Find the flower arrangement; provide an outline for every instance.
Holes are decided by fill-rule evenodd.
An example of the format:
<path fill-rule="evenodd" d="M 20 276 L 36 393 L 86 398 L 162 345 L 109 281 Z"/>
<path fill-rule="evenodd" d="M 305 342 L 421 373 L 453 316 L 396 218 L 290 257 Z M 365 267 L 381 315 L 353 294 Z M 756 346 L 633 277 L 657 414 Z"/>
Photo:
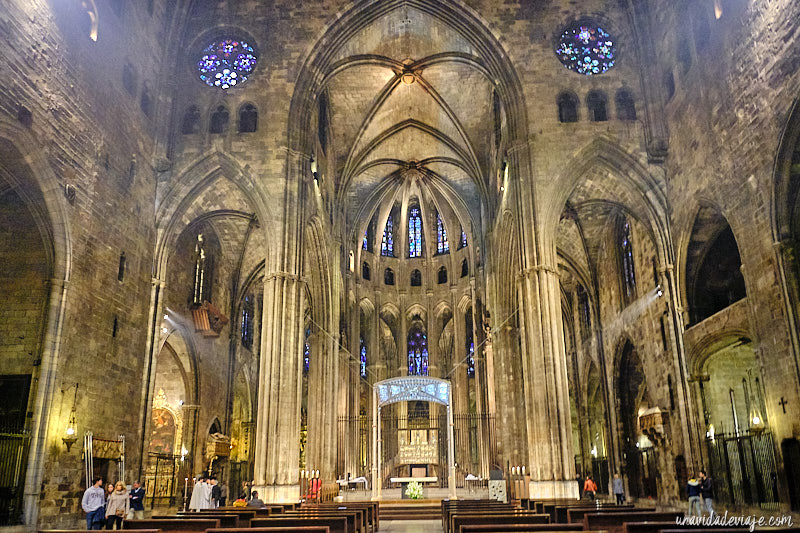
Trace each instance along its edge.
<path fill-rule="evenodd" d="M 422 484 L 416 481 L 411 481 L 413 482 L 408 483 L 405 493 L 405 495 L 411 499 L 421 499 L 423 496 L 423 489 Z"/>

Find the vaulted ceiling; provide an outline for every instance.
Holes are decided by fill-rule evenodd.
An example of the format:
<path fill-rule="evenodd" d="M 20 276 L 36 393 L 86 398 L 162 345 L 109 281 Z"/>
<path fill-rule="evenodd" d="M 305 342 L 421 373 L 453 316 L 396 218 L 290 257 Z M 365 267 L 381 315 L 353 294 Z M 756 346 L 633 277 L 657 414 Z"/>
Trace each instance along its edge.
<path fill-rule="evenodd" d="M 349 227 L 358 236 L 375 213 L 379 213 L 378 228 L 380 232 L 393 204 L 407 205 L 410 194 L 424 196 L 420 201 L 433 203 L 440 212 L 455 216 L 467 231 L 480 226 L 480 217 L 491 204 L 490 177 L 496 170 L 495 124 L 502 119 L 502 111 L 494 101 L 494 85 L 487 75 L 476 52 L 457 31 L 430 15 L 407 5 L 403 5 L 365 26 L 343 45 L 326 76 L 325 86 L 328 99 L 331 159 L 335 166 L 337 199 L 346 202 Z M 447 228 L 453 235 L 459 228 Z"/>

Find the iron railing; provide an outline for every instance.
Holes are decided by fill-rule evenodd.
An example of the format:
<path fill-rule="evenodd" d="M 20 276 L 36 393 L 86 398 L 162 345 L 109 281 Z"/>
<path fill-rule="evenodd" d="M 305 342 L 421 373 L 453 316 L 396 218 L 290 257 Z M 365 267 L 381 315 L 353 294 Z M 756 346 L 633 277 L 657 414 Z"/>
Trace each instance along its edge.
<path fill-rule="evenodd" d="M 779 500 L 777 472 L 772 433 L 768 431 L 733 434 L 719 433 L 706 440 L 710 462 L 709 470 L 714 483 L 714 499 L 729 506 L 738 507 L 759 507 L 763 509 L 778 510 L 780 506 Z"/>
<path fill-rule="evenodd" d="M 22 508 L 29 441 L 29 435 L 25 433 L 0 433 L 0 526 L 10 526 L 22 523 Z"/>

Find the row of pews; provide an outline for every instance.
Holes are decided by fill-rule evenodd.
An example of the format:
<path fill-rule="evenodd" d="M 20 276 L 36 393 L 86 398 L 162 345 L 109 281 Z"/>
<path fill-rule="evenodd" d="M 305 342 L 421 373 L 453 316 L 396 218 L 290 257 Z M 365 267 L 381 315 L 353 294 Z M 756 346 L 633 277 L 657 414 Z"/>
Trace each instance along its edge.
<path fill-rule="evenodd" d="M 174 515 L 155 515 L 149 519 L 123 521 L 122 529 L 130 533 L 262 533 L 282 531 L 296 531 L 310 533 L 376 533 L 379 527 L 378 502 L 348 502 L 346 503 L 316 503 L 308 505 L 292 504 L 269 504 L 262 508 L 242 507 L 229 507 L 189 512 L 179 512 Z M 69 533 L 62 530 L 47 530 L 38 533 Z"/>
<path fill-rule="evenodd" d="M 523 500 L 513 503 L 505 503 L 488 500 L 442 500 L 442 528 L 445 533 L 474 533 L 545 532 L 549 533 L 582 531 L 596 533 L 684 533 L 688 530 L 718 533 L 749 533 L 749 528 L 698 527 L 679 523 L 675 520 L 685 515 L 680 511 L 658 511 L 653 507 L 640 507 L 570 500 Z M 779 530 L 800 533 L 800 527 Z"/>

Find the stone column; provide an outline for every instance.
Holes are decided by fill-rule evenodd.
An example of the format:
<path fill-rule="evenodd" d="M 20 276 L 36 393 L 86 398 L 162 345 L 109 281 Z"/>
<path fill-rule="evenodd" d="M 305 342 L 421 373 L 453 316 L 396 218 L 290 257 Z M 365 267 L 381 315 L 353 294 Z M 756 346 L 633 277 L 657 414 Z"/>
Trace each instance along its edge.
<path fill-rule="evenodd" d="M 261 354 L 260 358 L 257 421 L 255 436 L 255 486 L 264 501 L 279 502 L 296 501 L 299 489 L 298 480 L 300 414 L 302 330 L 303 326 L 301 318 L 305 291 L 303 282 L 295 275 L 284 272 L 272 272 L 265 275 Z"/>
<path fill-rule="evenodd" d="M 49 296 L 46 313 L 46 324 L 41 353 L 41 364 L 38 370 L 38 384 L 35 391 L 30 390 L 34 397 L 30 447 L 27 459 L 28 463 L 25 480 L 23 505 L 24 523 L 35 528 L 38 518 L 40 494 L 48 445 L 49 435 L 50 410 L 56 385 L 56 380 L 60 351 L 60 343 L 69 281 L 65 280 L 51 279 L 49 283 Z M 57 433 L 50 442 L 58 446 L 63 445 Z"/>
<path fill-rule="evenodd" d="M 509 168 L 513 170 L 510 182 L 518 218 L 517 227 L 519 237 L 521 266 L 518 289 L 520 304 L 520 328 L 522 351 L 523 382 L 527 437 L 527 455 L 531 476 L 530 497 L 559 498 L 577 498 L 571 432 L 568 386 L 557 260 L 552 236 L 544 236 L 537 232 L 538 226 L 535 188 L 528 144 L 523 143 L 509 151 Z"/>

